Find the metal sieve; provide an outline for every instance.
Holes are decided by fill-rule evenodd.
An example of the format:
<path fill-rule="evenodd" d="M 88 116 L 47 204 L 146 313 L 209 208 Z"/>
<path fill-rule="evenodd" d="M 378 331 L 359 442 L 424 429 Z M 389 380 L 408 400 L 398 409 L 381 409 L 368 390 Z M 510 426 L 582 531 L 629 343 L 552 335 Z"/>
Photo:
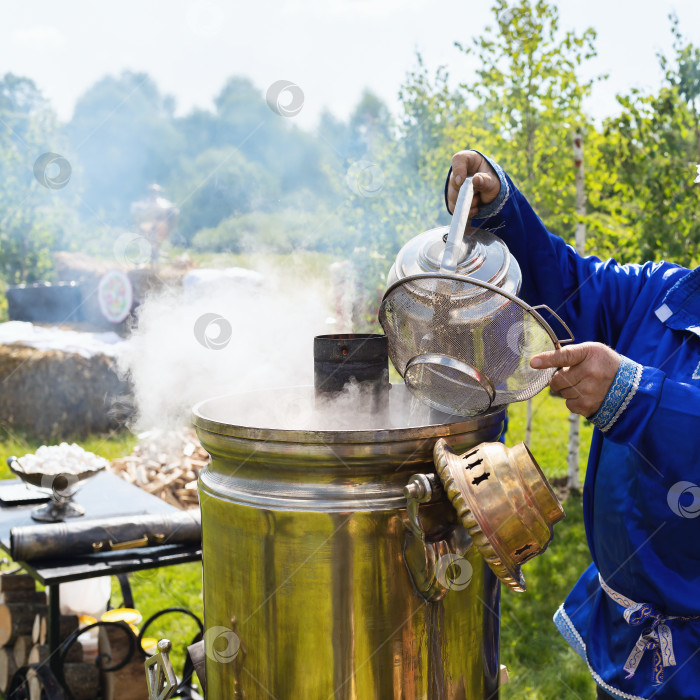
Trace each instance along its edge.
<path fill-rule="evenodd" d="M 567 325 L 546 305 L 531 306 L 501 288 L 473 277 L 437 272 L 405 277 L 392 284 L 384 295 L 379 314 L 379 320 L 388 338 L 389 356 L 411 392 L 425 403 L 441 411 L 463 416 L 478 415 L 492 408 L 531 398 L 548 385 L 555 369 L 531 369 L 529 362 L 534 355 L 557 348 L 573 339 Z M 538 311 L 546 311 L 559 322 L 570 336 L 561 341 Z"/>

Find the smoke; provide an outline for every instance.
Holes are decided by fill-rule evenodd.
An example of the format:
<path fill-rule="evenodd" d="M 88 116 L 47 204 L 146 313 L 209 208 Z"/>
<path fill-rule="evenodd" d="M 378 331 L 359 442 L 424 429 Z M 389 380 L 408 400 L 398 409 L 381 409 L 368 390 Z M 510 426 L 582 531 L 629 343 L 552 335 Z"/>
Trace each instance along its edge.
<path fill-rule="evenodd" d="M 133 427 L 137 431 L 156 429 L 171 430 L 189 422 L 192 406 L 200 400 L 256 389 L 287 386 L 309 385 L 313 383 L 313 337 L 329 330 L 326 321 L 329 315 L 329 291 L 317 283 L 268 270 L 260 287 L 233 281 L 203 285 L 189 289 L 168 290 L 148 298 L 139 310 L 138 325 L 119 361 L 120 370 L 129 376 L 132 383 L 137 413 Z"/>

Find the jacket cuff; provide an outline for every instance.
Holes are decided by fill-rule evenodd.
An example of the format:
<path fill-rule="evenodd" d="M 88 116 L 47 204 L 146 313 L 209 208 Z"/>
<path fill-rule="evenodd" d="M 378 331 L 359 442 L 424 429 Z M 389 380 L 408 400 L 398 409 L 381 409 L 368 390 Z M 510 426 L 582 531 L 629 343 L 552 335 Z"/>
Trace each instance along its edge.
<path fill-rule="evenodd" d="M 510 195 L 510 186 L 503 170 L 500 165 L 479 151 L 475 151 L 484 157 L 494 170 L 499 178 L 500 184 L 500 188 L 499 193 L 495 199 L 487 205 L 481 207 L 473 218 L 476 220 L 484 220 L 496 215 L 500 212 L 506 203 Z M 450 166 L 445 183 L 444 192 L 445 205 L 449 213 L 450 212 L 447 200 L 447 195 L 450 176 L 452 172 L 452 167 Z"/>
<path fill-rule="evenodd" d="M 600 408 L 588 420 L 604 433 L 608 432 L 624 413 L 637 392 L 642 376 L 643 366 L 623 356 L 612 384 Z"/>

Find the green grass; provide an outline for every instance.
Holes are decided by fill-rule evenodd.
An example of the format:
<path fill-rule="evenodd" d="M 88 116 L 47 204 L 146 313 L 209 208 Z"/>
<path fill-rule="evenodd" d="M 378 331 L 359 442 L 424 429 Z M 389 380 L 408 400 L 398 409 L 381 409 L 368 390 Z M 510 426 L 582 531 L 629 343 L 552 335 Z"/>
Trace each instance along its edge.
<path fill-rule="evenodd" d="M 552 624 L 552 616 L 590 560 L 584 532 L 580 494 L 573 494 L 563 503 L 567 517 L 555 527 L 555 538 L 546 553 L 525 565 L 524 572 L 528 586 L 528 591 L 519 595 L 504 588 L 502 592 L 501 660 L 509 669 L 511 680 L 501 693 L 502 700 L 549 700 L 571 698 L 594 699 L 594 687 L 585 665 L 565 643 Z M 201 564 L 189 564 L 131 574 L 131 583 L 136 606 L 146 620 L 153 613 L 170 606 L 186 607 L 202 617 Z M 549 478 L 565 476 L 568 432 L 568 414 L 563 401 L 543 392 L 533 401 L 534 417 L 531 450 L 545 473 Z M 195 623 L 180 614 L 161 619 L 149 629 L 148 636 L 170 638 L 174 645 L 173 659 L 177 673 L 181 673 L 185 646 L 190 643 L 197 631 Z M 94 436 L 80 443 L 87 449 L 110 459 L 129 453 L 136 441 L 133 435 L 126 433 L 107 436 Z M 20 455 L 36 448 L 40 444 L 27 436 L 0 431 L 0 449 L 3 459 L 12 454 Z M 524 439 L 526 404 L 511 405 L 508 443 L 512 445 Z M 592 427 L 582 422 L 581 481 Z M 117 608 L 123 602 L 117 582 L 113 579 L 112 605 Z M 9 476 L 5 466 L 1 476 Z"/>
<path fill-rule="evenodd" d="M 595 695 L 594 684 L 583 662 L 564 641 L 554 626 L 552 616 L 580 575 L 591 561 L 585 537 L 580 494 L 572 493 L 563 504 L 567 517 L 555 526 L 554 538 L 547 551 L 522 567 L 528 587 L 526 593 L 516 593 L 502 588 L 501 662 L 508 667 L 511 679 L 501 694 L 502 700 L 559 700 L 565 698 L 593 699 Z M 530 449 L 548 478 L 565 476 L 569 425 L 568 412 L 562 399 L 552 397 L 546 390 L 533 399 L 533 431 Z M 526 408 L 525 403 L 512 405 L 509 409 L 510 422 L 507 442 L 511 445 L 524 439 Z M 583 483 L 592 429 L 591 425 L 581 420 L 580 478 Z"/>

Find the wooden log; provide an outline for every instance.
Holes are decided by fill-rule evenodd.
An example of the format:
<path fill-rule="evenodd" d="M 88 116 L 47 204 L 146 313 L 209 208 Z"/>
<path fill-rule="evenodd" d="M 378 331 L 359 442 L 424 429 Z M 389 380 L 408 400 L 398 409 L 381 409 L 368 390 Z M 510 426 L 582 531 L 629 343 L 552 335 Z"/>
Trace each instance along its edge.
<path fill-rule="evenodd" d="M 85 663 L 67 663 L 63 666 L 65 683 L 73 696 L 74 700 L 93 700 L 99 695 L 100 687 L 100 673 L 98 668 L 95 664 Z"/>
<path fill-rule="evenodd" d="M 42 692 L 42 684 L 35 670 L 30 668 L 28 670 L 26 675 L 29 700 L 41 700 Z"/>
<path fill-rule="evenodd" d="M 36 587 L 34 579 L 29 574 L 4 574 L 0 576 L 0 593 L 3 593 L 11 591 L 35 591 Z"/>
<path fill-rule="evenodd" d="M 64 640 L 79 628 L 79 619 L 77 615 L 60 615 L 59 622 L 59 642 Z"/>
<path fill-rule="evenodd" d="M 13 648 L 13 656 L 17 667 L 23 667 L 27 662 L 29 652 L 32 646 L 32 640 L 30 635 L 22 635 L 16 639 Z"/>
<path fill-rule="evenodd" d="M 46 594 L 44 591 L 28 590 L 18 590 L 16 591 L 9 591 L 0 593 L 0 604 L 14 603 L 47 604 Z"/>
<path fill-rule="evenodd" d="M 119 628 L 112 626 L 101 627 L 99 631 L 99 654 L 107 654 L 110 658 L 103 664 L 108 668 L 124 660 L 129 650 L 129 638 L 133 643 L 135 651 L 130 661 L 121 669 L 111 672 L 106 671 L 102 673 L 102 700 L 148 700 L 148 693 L 144 665 L 147 656 L 139 646 L 136 637 L 128 626 L 122 622 Z"/>
<path fill-rule="evenodd" d="M 42 663 L 48 659 L 49 654 L 48 645 L 44 645 L 36 644 L 29 650 L 26 663 L 30 665 Z M 79 663 L 83 662 L 83 649 L 80 641 L 75 641 L 70 647 L 65 658 L 65 663 Z"/>
<path fill-rule="evenodd" d="M 46 606 L 33 604 L 15 603 L 8 604 L 0 605 L 0 646 L 4 646 L 12 643 L 20 636 L 27 635 L 31 636 L 35 617 L 39 613 L 45 613 Z"/>
<path fill-rule="evenodd" d="M 36 665 L 45 662 L 48 658 L 49 654 L 48 649 L 48 645 L 44 644 L 35 644 L 30 650 L 28 654 L 27 663 L 30 665 Z"/>
<path fill-rule="evenodd" d="M 46 631 L 47 627 L 46 616 L 38 612 L 35 617 L 32 629 L 32 640 L 33 644 L 44 644 L 46 640 Z"/>
<path fill-rule="evenodd" d="M 12 677 L 18 668 L 15 662 L 13 654 L 9 648 L 0 648 L 0 692 L 6 692 L 9 686 Z"/>
<path fill-rule="evenodd" d="M 27 665 L 35 665 L 43 663 L 47 661 L 49 654 L 48 649 L 48 645 L 44 644 L 42 645 L 36 644 L 29 651 L 27 659 Z"/>
<path fill-rule="evenodd" d="M 85 663 L 66 663 L 63 668 L 64 680 L 75 700 L 93 700 L 99 695 L 99 671 L 96 665 Z M 27 673 L 29 700 L 41 700 L 43 687 L 40 678 L 33 669 L 29 669 Z"/>

